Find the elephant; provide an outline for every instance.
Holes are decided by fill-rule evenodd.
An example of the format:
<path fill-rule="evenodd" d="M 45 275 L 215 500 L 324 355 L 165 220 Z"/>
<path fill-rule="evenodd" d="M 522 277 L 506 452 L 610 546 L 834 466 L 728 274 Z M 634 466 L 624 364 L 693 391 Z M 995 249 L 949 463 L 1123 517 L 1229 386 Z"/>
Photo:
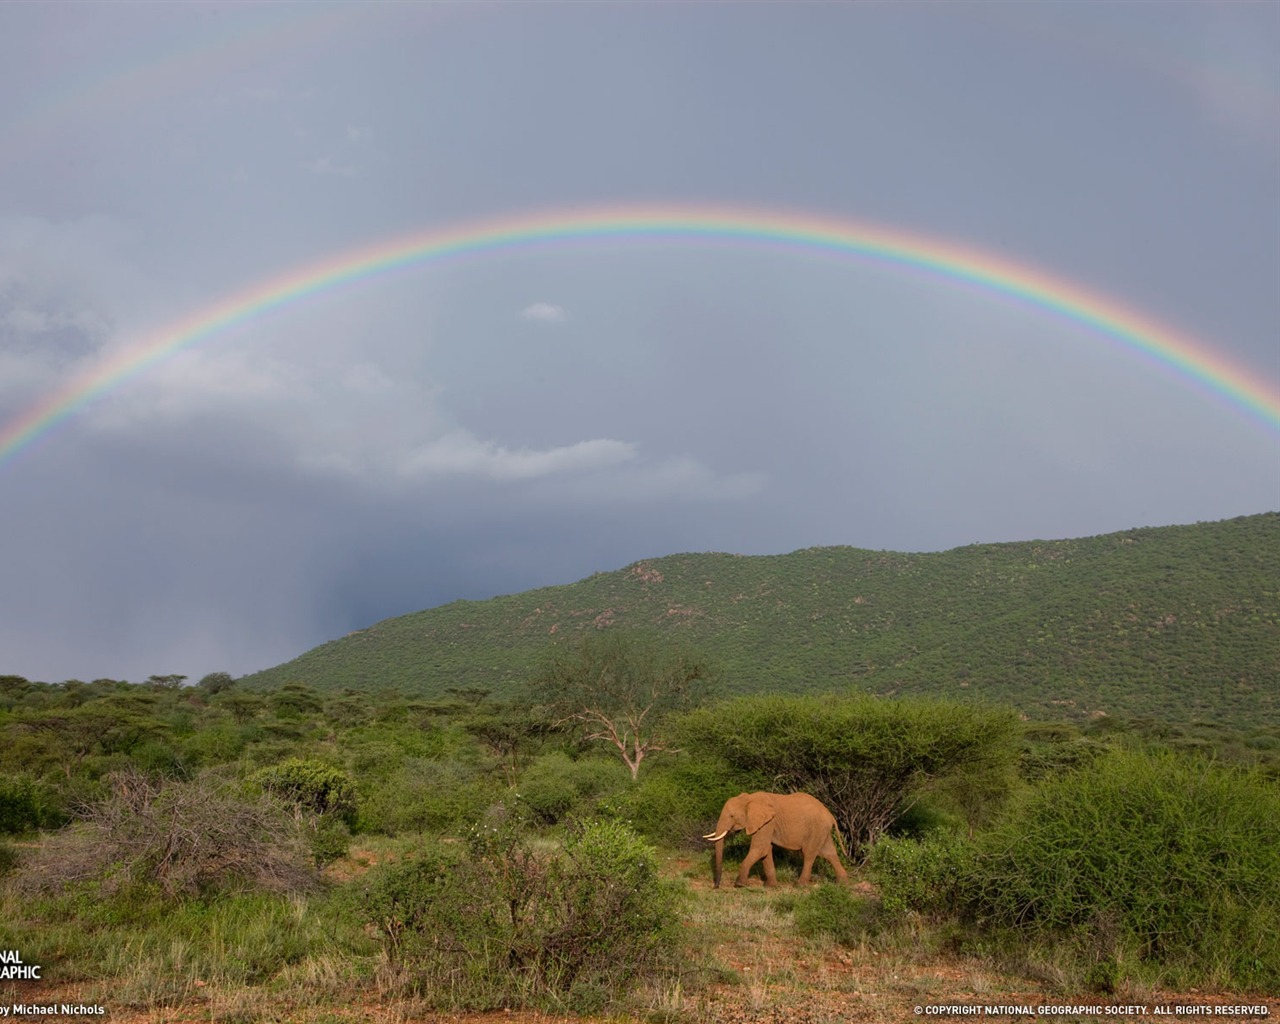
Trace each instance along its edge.
<path fill-rule="evenodd" d="M 714 832 L 702 837 L 715 844 L 714 867 L 714 887 L 719 889 L 721 881 L 724 839 L 731 832 L 743 829 L 752 837 L 751 848 L 741 864 L 735 886 L 746 886 L 748 874 L 756 862 L 762 860 L 765 886 L 776 885 L 772 846 L 802 851 L 804 860 L 799 884 L 809 883 L 814 860 L 820 855 L 831 864 L 839 881 L 847 878 L 847 872 L 841 864 L 832 835 L 832 829 L 844 845 L 833 815 L 818 799 L 806 793 L 780 794 L 759 792 L 741 794 L 726 801 Z"/>

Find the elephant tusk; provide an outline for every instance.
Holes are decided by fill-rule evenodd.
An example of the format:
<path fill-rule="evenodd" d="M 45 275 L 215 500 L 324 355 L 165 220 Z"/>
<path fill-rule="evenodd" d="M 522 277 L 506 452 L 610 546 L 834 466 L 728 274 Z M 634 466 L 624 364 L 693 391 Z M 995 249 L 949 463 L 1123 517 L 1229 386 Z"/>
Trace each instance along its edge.
<path fill-rule="evenodd" d="M 704 835 L 702 838 L 709 841 L 716 842 L 722 840 L 727 835 L 730 830 L 727 829 L 721 832 Z"/>

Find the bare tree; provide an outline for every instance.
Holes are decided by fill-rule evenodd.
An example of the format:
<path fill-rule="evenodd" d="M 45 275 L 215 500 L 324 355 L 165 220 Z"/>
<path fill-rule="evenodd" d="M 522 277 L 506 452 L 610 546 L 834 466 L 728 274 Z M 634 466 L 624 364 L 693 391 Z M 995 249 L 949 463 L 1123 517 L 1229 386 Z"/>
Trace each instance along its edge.
<path fill-rule="evenodd" d="M 659 651 L 654 642 L 644 642 L 626 635 L 609 634 L 588 637 L 573 647 L 555 647 L 535 682 L 535 690 L 558 726 L 574 726 L 586 740 L 606 742 L 616 750 L 635 780 L 642 762 L 651 754 L 670 749 L 661 728 L 667 714 L 693 705 L 710 678 L 705 662 L 685 650 Z"/>
<path fill-rule="evenodd" d="M 154 882 L 167 898 L 183 898 L 221 889 L 249 888 L 279 892 L 302 892 L 319 885 L 299 826 L 279 802 L 269 797 L 247 798 L 236 784 L 208 773 L 190 781 L 157 779 L 130 769 L 108 776 L 113 795 L 84 811 L 83 820 L 48 837 L 19 870 L 13 883 L 24 896 L 60 891 L 82 881 L 99 880 L 107 892 L 139 882 Z"/>

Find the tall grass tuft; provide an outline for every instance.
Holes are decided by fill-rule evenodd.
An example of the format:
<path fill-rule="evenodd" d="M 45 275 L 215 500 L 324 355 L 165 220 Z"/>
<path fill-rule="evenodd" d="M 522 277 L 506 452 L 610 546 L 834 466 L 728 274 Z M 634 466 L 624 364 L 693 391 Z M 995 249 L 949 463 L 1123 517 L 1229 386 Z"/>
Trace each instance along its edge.
<path fill-rule="evenodd" d="M 61 980 L 109 981 L 113 1001 L 125 1006 L 167 1006 L 199 993 L 210 994 L 278 982 L 292 989 L 305 979 L 310 990 L 324 977 L 326 992 L 338 987 L 332 976 L 338 970 L 350 985 L 377 950 L 346 912 L 342 902 L 327 894 L 309 896 L 229 891 L 204 898 L 175 901 L 154 888 L 107 891 L 97 883 L 83 883 L 54 895 L 22 897 L 10 892 L 0 902 L 0 948 L 19 948 Z"/>

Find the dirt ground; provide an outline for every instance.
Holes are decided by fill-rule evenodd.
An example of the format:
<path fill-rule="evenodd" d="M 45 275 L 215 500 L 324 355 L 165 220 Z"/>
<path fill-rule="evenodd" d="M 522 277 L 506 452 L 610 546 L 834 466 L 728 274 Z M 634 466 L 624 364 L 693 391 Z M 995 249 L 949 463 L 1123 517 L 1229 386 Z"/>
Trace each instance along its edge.
<path fill-rule="evenodd" d="M 1161 992 L 1107 996 L 1066 997 L 950 962 L 921 963 L 909 969 L 866 961 L 856 952 L 833 952 L 823 957 L 790 958 L 785 953 L 763 954 L 740 966 L 742 982 L 714 985 L 689 997 L 674 991 L 642 1015 L 582 1018 L 518 1010 L 475 1013 L 434 1013 L 403 999 L 376 1000 L 366 995 L 349 1004 L 334 1002 L 305 1007 L 277 1005 L 268 994 L 196 997 L 179 1006 L 143 1009 L 114 1006 L 109 992 L 96 985 L 54 986 L 31 982 L 0 988 L 0 1008 L 10 1020 L 95 1020 L 121 1024 L 193 1024 L 213 1021 L 317 1024 L 615 1024 L 630 1020 L 681 1020 L 726 1024 L 880 1024 L 917 1019 L 1055 1020 L 1059 1021 L 1185 1019 L 1204 1016 L 1217 1020 L 1263 1020 L 1280 1018 L 1280 998 L 1219 993 Z M 21 1012 L 30 1007 L 89 1008 L 88 1013 Z"/>
<path fill-rule="evenodd" d="M 1272 1020 L 1280 1018 L 1280 999 L 1219 993 L 1147 993 L 1142 995 L 1065 997 L 977 973 L 960 965 L 924 964 L 910 971 L 885 971 L 882 965 L 860 962 L 857 955 L 834 954 L 822 961 L 796 960 L 777 972 L 782 960 L 755 969 L 743 964 L 743 982 L 715 986 L 692 997 L 669 996 L 666 1004 L 638 1016 L 585 1018 L 520 1011 L 445 1013 L 427 1011 L 409 1001 L 362 999 L 347 1006 L 337 1003 L 306 1007 L 276 1006 L 270 998 L 195 998 L 180 1006 L 146 1010 L 112 1006 L 110 994 L 95 986 L 47 986 L 35 983 L 0 989 L 0 1004 L 11 1020 L 95 1020 L 121 1024 L 195 1024 L 213 1021 L 324 1024 L 610 1024 L 633 1020 L 681 1020 L 726 1024 L 881 1024 L 918 1019 L 1057 1020 L 1183 1020 L 1201 1016 L 1217 1020 Z M 64 1006 L 102 1007 L 102 1012 L 56 1014 L 20 1012 L 22 1007 Z"/>
<path fill-rule="evenodd" d="M 641 993 L 634 1015 L 584 1018 L 520 1011 L 476 1013 L 435 1013 L 410 1000 L 360 992 L 347 999 L 319 993 L 304 1006 L 266 990 L 215 991 L 198 983 L 183 1004 L 142 1010 L 113 1001 L 109 984 L 56 985 L 43 982 L 0 982 L 0 1020 L 97 1020 L 116 1024 L 292 1022 L 318 1024 L 618 1024 L 624 1021 L 684 1021 L 714 1024 L 878 1024 L 923 1019 L 1052 1020 L 1065 1022 L 1103 1020 L 1280 1020 L 1280 997 L 1255 993 L 1169 992 L 1122 987 L 1115 995 L 1065 995 L 1048 979 L 1041 981 L 1005 974 L 978 960 L 933 953 L 907 942 L 880 949 L 868 942 L 850 949 L 831 942 L 799 940 L 788 917 L 771 906 L 779 894 L 797 891 L 787 883 L 767 892 L 756 879 L 749 888 L 713 890 L 697 859 L 675 858 L 665 865 L 666 872 L 682 877 L 695 893 L 689 926 L 716 967 L 713 981 L 687 993 L 678 987 Z M 55 1007 L 53 1012 L 22 1012 L 29 1007 Z M 867 883 L 853 883 L 860 892 L 874 895 Z M 60 1012 L 82 1006 L 89 1012 Z"/>

